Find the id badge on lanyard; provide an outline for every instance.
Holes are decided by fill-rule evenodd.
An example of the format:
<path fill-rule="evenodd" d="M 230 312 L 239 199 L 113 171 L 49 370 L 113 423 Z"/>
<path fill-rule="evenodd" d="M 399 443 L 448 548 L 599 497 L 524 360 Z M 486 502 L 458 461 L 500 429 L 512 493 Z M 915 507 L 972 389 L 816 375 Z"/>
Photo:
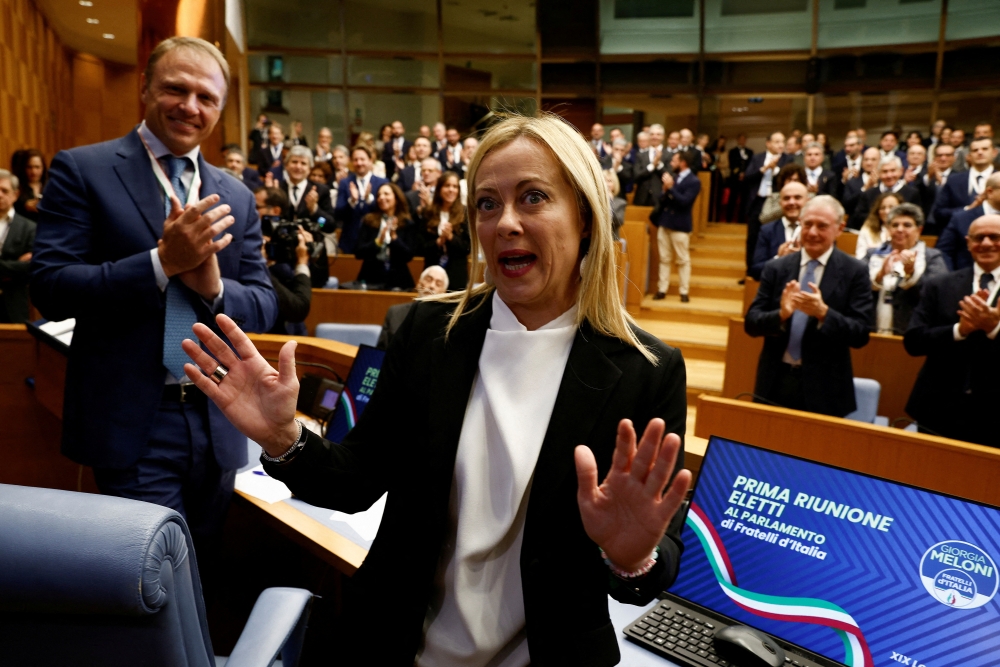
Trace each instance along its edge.
<path fill-rule="evenodd" d="M 164 191 L 165 196 L 169 202 L 171 197 L 177 197 L 173 187 L 158 161 L 140 132 L 139 136 L 150 158 L 153 170 L 156 177 Z M 201 183 L 199 171 L 195 168 L 195 174 L 191 184 L 188 190 L 187 202 L 182 203 L 182 207 L 187 204 L 195 205 L 199 200 Z"/>

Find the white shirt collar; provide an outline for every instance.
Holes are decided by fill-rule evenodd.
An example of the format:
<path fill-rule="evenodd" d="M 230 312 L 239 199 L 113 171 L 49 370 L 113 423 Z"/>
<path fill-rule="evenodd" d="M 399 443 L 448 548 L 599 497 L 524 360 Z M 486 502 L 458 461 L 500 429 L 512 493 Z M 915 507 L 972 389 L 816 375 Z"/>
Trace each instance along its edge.
<path fill-rule="evenodd" d="M 139 126 L 138 131 L 142 136 L 155 158 L 159 160 L 169 155 L 174 155 L 163 143 L 148 127 L 144 120 Z M 197 146 L 187 153 L 180 155 L 176 155 L 176 157 L 185 157 L 191 160 L 193 165 L 197 165 L 200 152 L 200 146 Z"/>
<path fill-rule="evenodd" d="M 12 223 L 15 214 L 15 210 L 12 205 L 8 210 L 7 214 L 0 218 L 0 222 Z"/>
<path fill-rule="evenodd" d="M 678 182 L 689 175 L 692 171 L 689 169 L 684 169 L 684 170 L 678 173 L 676 181 Z"/>
<path fill-rule="evenodd" d="M 879 182 L 879 188 L 882 193 L 891 192 L 895 193 L 902 189 L 906 184 L 904 179 L 900 178 L 893 186 L 891 189 L 886 189 L 884 183 Z"/>
<path fill-rule="evenodd" d="M 518 321 L 514 314 L 507 305 L 499 296 L 498 292 L 494 290 L 493 301 L 493 313 L 491 317 L 490 328 L 495 331 L 527 331 L 526 327 Z M 576 316 L 578 308 L 575 303 L 571 308 L 558 317 L 539 328 L 535 331 L 559 329 L 576 325 Z"/>
<path fill-rule="evenodd" d="M 786 216 L 782 216 L 781 220 L 786 229 L 793 229 L 798 227 L 798 223 L 789 221 Z"/>
<path fill-rule="evenodd" d="M 973 292 L 979 291 L 979 285 L 981 277 L 985 272 L 976 262 L 973 265 L 974 270 L 973 283 Z M 990 289 L 992 297 L 992 294 L 1000 284 L 1000 267 L 998 267 L 991 272 L 990 272 L 994 279 Z"/>
<path fill-rule="evenodd" d="M 984 201 L 982 205 L 984 210 L 984 215 L 995 215 L 1000 214 L 1000 210 L 993 208 L 988 201 Z"/>
<path fill-rule="evenodd" d="M 835 242 L 828 250 L 823 253 L 820 257 L 816 258 L 819 262 L 821 266 L 825 267 L 836 246 Z M 800 267 L 807 265 L 813 258 L 803 249 L 801 252 Z"/>

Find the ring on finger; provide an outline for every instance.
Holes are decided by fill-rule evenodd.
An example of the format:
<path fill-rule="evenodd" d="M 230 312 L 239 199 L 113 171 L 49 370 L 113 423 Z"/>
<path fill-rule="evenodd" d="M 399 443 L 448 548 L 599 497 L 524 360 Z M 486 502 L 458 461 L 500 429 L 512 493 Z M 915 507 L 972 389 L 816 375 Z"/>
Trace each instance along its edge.
<path fill-rule="evenodd" d="M 216 385 L 221 384 L 222 380 L 225 378 L 229 371 L 226 367 L 220 364 L 216 368 L 209 376 Z"/>

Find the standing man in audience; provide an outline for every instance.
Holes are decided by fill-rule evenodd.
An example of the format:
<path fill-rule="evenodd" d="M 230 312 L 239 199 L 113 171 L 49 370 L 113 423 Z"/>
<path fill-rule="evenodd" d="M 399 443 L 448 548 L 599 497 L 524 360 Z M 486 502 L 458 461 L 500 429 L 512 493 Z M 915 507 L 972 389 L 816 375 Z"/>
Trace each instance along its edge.
<path fill-rule="evenodd" d="M 754 392 L 758 400 L 789 408 L 842 417 L 856 410 L 850 349 L 867 345 L 873 306 L 868 266 L 836 248 L 835 241 L 843 228 L 844 211 L 837 199 L 820 194 L 802 208 L 800 241 L 802 249 L 768 263 L 764 267 L 758 292 L 746 315 L 745 328 L 747 335 L 766 337 L 759 361 Z"/>
<path fill-rule="evenodd" d="M 418 129 L 418 136 L 430 139 L 432 136 L 432 132 L 430 126 L 426 125 L 421 125 Z"/>
<path fill-rule="evenodd" d="M 975 220 L 969 228 L 967 242 L 973 265 L 927 281 L 904 337 L 904 345 L 910 355 L 927 357 L 914 386 L 905 411 L 917 421 L 922 430 L 943 436 L 990 446 L 1000 446 L 1000 437 L 991 417 L 1000 402 L 1000 350 L 997 336 L 1000 331 L 1000 311 L 997 307 L 997 295 L 1000 288 L 1000 215 L 986 215 Z"/>
<path fill-rule="evenodd" d="M 384 146 L 382 160 L 385 165 L 386 173 L 386 179 L 391 180 L 396 170 L 405 167 L 405 159 L 411 145 L 411 143 L 405 139 L 405 129 L 401 121 L 396 120 L 391 123 L 392 137 Z"/>
<path fill-rule="evenodd" d="M 923 144 L 930 154 L 934 149 L 940 142 L 941 133 L 947 123 L 942 119 L 939 119 L 932 125 L 929 136 L 923 139 Z"/>
<path fill-rule="evenodd" d="M 359 144 L 352 149 L 351 156 L 353 171 L 338 184 L 338 196 L 335 215 L 340 232 L 339 241 L 339 249 L 345 253 L 353 253 L 363 218 L 370 212 L 377 209 L 375 203 L 378 189 L 388 181 L 372 174 L 373 154 L 367 146 Z"/>
<path fill-rule="evenodd" d="M 764 202 L 772 192 L 773 181 L 780 168 L 791 162 L 793 158 L 785 152 L 785 136 L 780 132 L 773 132 L 766 141 L 766 151 L 753 156 L 747 168 L 745 182 L 748 202 L 746 216 L 748 228 L 745 258 L 747 267 L 751 266 L 760 226 L 760 215 Z"/>
<path fill-rule="evenodd" d="M 804 166 L 807 176 L 807 187 L 809 192 L 814 195 L 819 194 L 825 194 L 835 197 L 839 197 L 839 179 L 833 171 L 822 168 L 825 156 L 823 146 L 816 142 L 811 142 L 804 149 Z"/>
<path fill-rule="evenodd" d="M 987 181 L 983 200 L 981 204 L 968 210 L 962 210 L 953 215 L 948 225 L 941 233 L 935 246 L 941 252 L 949 270 L 955 270 L 967 268 L 973 264 L 972 256 L 968 249 L 967 238 L 972 222 L 983 216 L 993 216 L 1000 215 L 1000 172 L 994 172 Z"/>
<path fill-rule="evenodd" d="M 234 177 L 241 181 L 252 192 L 263 185 L 258 172 L 255 170 L 247 167 L 244 153 L 239 147 L 234 147 L 227 150 L 224 155 L 225 166 L 234 174 Z"/>
<path fill-rule="evenodd" d="M 173 37 L 157 45 L 139 79 L 145 120 L 122 139 L 60 152 L 54 159 L 40 212 L 31 279 L 32 299 L 48 320 L 77 319 L 66 372 L 62 452 L 75 462 L 92 467 L 100 492 L 172 507 L 185 517 L 198 545 L 199 564 L 203 564 L 214 539 L 219 537 L 237 469 L 247 462 L 246 439 L 186 377 L 181 340 L 192 337 L 192 325 L 198 321 L 216 330 L 215 315 L 225 312 L 246 331 L 267 332 L 276 318 L 276 300 L 261 252 L 261 227 L 252 192 L 207 162 L 198 147 L 212 134 L 226 101 L 230 79 L 228 64 L 216 47 L 198 38 Z"/>
<path fill-rule="evenodd" d="M 880 194 L 891 192 L 898 194 L 905 201 L 919 206 L 921 202 L 920 192 L 914 186 L 907 184 L 903 177 L 903 168 L 902 161 L 895 155 L 880 162 L 878 169 L 879 181 L 877 187 L 872 187 L 864 191 L 860 196 L 854 213 L 850 220 L 850 228 L 855 229 L 860 229 Z"/>
<path fill-rule="evenodd" d="M 460 134 L 456 128 L 452 127 L 446 129 L 446 144 L 434 157 L 441 163 L 442 167 L 445 171 L 453 171 L 459 174 L 460 178 L 464 177 L 464 173 L 465 169 L 461 159 L 462 151 L 462 146 Z"/>
<path fill-rule="evenodd" d="M 969 210 L 980 205 L 985 197 L 985 185 L 987 180 L 994 171 L 995 148 L 990 138 L 972 140 L 968 150 L 968 170 L 950 174 L 945 184 L 939 188 L 933 210 L 934 222 L 938 229 L 946 227 L 953 215 L 962 210 Z"/>
<path fill-rule="evenodd" d="M 781 188 L 779 199 L 782 210 L 782 217 L 778 220 L 763 225 L 756 246 L 753 262 L 747 273 L 759 282 L 766 263 L 801 249 L 799 220 L 802 208 L 809 199 L 809 192 L 804 184 L 794 181 L 789 181 Z"/>
<path fill-rule="evenodd" d="M 263 179 L 269 171 L 274 179 L 280 179 L 285 150 L 283 129 L 278 123 L 271 123 L 268 129 L 268 142 L 250 157 L 257 166 L 259 176 Z"/>
<path fill-rule="evenodd" d="M 665 167 L 665 154 L 663 145 L 664 135 L 664 128 L 657 123 L 649 127 L 649 145 L 646 149 L 639 152 L 633 166 L 631 176 L 635 186 L 635 193 L 633 204 L 637 206 L 654 206 L 659 199 L 662 191 L 662 184 L 661 180 Z"/>
<path fill-rule="evenodd" d="M 907 147 L 907 165 L 903 177 L 906 183 L 916 188 L 920 196 L 920 206 L 925 216 L 925 220 L 929 218 L 934 202 L 937 190 L 936 183 L 928 174 L 927 163 L 927 152 L 922 144 L 916 143 Z"/>
<path fill-rule="evenodd" d="M 21 324 L 29 319 L 29 298 L 28 293 L 29 269 L 36 232 L 36 222 L 16 213 L 14 207 L 20 192 L 18 178 L 8 170 L 0 169 L 0 324 Z"/>
<path fill-rule="evenodd" d="M 842 192 L 841 200 L 847 214 L 852 217 L 862 194 L 870 189 L 877 187 L 879 183 L 878 170 L 880 152 L 875 148 L 868 148 L 863 153 L 861 160 L 861 173 L 857 176 L 851 178 L 844 185 Z"/>
<path fill-rule="evenodd" d="M 611 156 L 611 145 L 604 140 L 605 133 L 605 129 L 603 125 L 599 123 L 594 123 L 590 131 L 590 143 L 599 161 Z"/>
<path fill-rule="evenodd" d="M 308 180 L 308 176 L 314 164 L 311 149 L 298 145 L 289 149 L 285 162 L 285 176 L 279 186 L 288 199 L 288 205 L 283 213 L 286 220 L 299 220 L 308 219 L 319 222 L 323 218 L 328 224 L 327 231 L 332 231 L 334 224 L 334 212 L 330 207 L 330 191 L 328 186 Z"/>
<path fill-rule="evenodd" d="M 966 161 L 967 149 L 965 145 L 965 135 L 964 130 L 957 128 L 953 128 L 949 138 L 949 142 L 955 150 L 955 157 L 954 170 L 957 172 L 965 171 L 968 167 Z"/>
<path fill-rule="evenodd" d="M 462 153 L 462 177 L 460 181 L 460 194 L 462 202 L 468 207 L 468 185 L 465 175 L 478 147 L 478 139 L 470 136 L 465 139 L 462 143 L 463 148 Z"/>
<path fill-rule="evenodd" d="M 906 160 L 906 154 L 903 150 L 899 149 L 898 134 L 894 131 L 890 130 L 885 132 L 881 135 L 879 146 L 880 156 L 880 162 L 884 162 L 892 157 L 896 157 L 900 159 L 903 168 L 905 169 L 907 165 Z"/>
<path fill-rule="evenodd" d="M 414 188 L 416 184 L 422 181 L 421 171 L 423 161 L 431 156 L 432 148 L 432 144 L 430 140 L 424 137 L 417 137 L 413 143 L 414 152 L 416 156 L 416 163 L 407 166 L 398 172 L 398 176 L 397 183 L 404 192 L 408 192 Z"/>
<path fill-rule="evenodd" d="M 445 124 L 442 122 L 436 122 L 433 127 L 433 140 L 431 150 L 432 154 L 435 154 L 444 149 L 448 142 L 447 139 L 447 130 Z"/>
<path fill-rule="evenodd" d="M 411 215 L 415 218 L 419 207 L 427 208 L 431 206 L 437 186 L 443 172 L 441 164 L 434 158 L 428 157 L 421 162 L 420 180 L 415 183 L 413 188 L 404 193 L 410 208 Z"/>
<path fill-rule="evenodd" d="M 633 185 L 631 181 L 631 165 L 629 161 L 628 146 L 627 142 L 622 138 L 618 138 L 613 141 L 611 156 L 606 159 L 607 165 L 602 167 L 614 171 L 619 180 L 621 194 L 627 193 L 632 191 Z"/>
<path fill-rule="evenodd" d="M 681 139 L 680 132 L 674 131 L 669 133 L 666 139 L 666 146 L 663 152 L 663 161 L 667 169 L 668 169 L 674 154 L 682 150 L 680 145 Z"/>
<path fill-rule="evenodd" d="M 854 139 L 852 155 L 854 159 L 859 159 L 863 150 L 860 143 L 857 139 L 857 135 L 854 130 L 850 130 L 845 134 L 844 148 L 834 153 L 831 159 L 831 170 L 840 175 L 843 183 L 859 174 L 860 170 L 858 166 L 854 164 L 854 168 L 857 173 L 849 177 L 845 177 L 844 171 L 848 166 L 847 158 L 848 150 L 848 145 L 851 139 Z"/>
<path fill-rule="evenodd" d="M 791 161 L 801 166 L 804 166 L 804 157 L 802 152 L 799 138 L 793 134 L 787 138 L 785 150 Z"/>
<path fill-rule="evenodd" d="M 699 159 L 697 151 L 692 150 L 675 153 L 671 160 L 671 173 L 664 173 L 661 177 L 661 194 L 649 220 L 657 227 L 659 263 L 658 288 L 653 300 L 663 300 L 669 288 L 671 266 L 675 256 L 680 280 L 680 302 L 689 302 L 690 269 L 689 239 L 692 228 L 691 208 L 701 189 L 700 179 L 692 172 L 691 164 Z"/>
<path fill-rule="evenodd" d="M 729 151 L 730 179 L 729 177 L 730 197 L 727 207 L 727 219 L 732 221 L 745 222 L 745 208 L 744 204 L 746 197 L 744 182 L 746 171 L 754 154 L 752 150 L 746 146 L 747 137 L 745 133 L 741 133 L 736 137 L 737 145 Z"/>

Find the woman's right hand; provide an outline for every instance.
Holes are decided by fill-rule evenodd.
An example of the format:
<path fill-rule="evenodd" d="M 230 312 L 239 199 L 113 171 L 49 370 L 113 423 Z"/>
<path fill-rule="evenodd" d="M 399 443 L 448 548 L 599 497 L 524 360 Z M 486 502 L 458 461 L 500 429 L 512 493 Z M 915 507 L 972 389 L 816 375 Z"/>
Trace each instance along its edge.
<path fill-rule="evenodd" d="M 294 419 L 299 386 L 295 368 L 295 341 L 286 341 L 279 353 L 279 370 L 275 370 L 259 353 L 249 339 L 228 315 L 221 314 L 216 317 L 217 325 L 233 344 L 240 358 L 207 326 L 197 322 L 192 330 L 211 354 L 200 348 L 194 341 L 187 339 L 182 342 L 182 348 L 196 364 L 185 364 L 185 372 L 190 380 L 218 406 L 223 413 L 239 431 L 258 444 L 273 458 L 286 452 L 295 442 L 298 432 Z M 220 363 L 228 369 L 228 373 L 218 385 L 209 376 Z"/>

